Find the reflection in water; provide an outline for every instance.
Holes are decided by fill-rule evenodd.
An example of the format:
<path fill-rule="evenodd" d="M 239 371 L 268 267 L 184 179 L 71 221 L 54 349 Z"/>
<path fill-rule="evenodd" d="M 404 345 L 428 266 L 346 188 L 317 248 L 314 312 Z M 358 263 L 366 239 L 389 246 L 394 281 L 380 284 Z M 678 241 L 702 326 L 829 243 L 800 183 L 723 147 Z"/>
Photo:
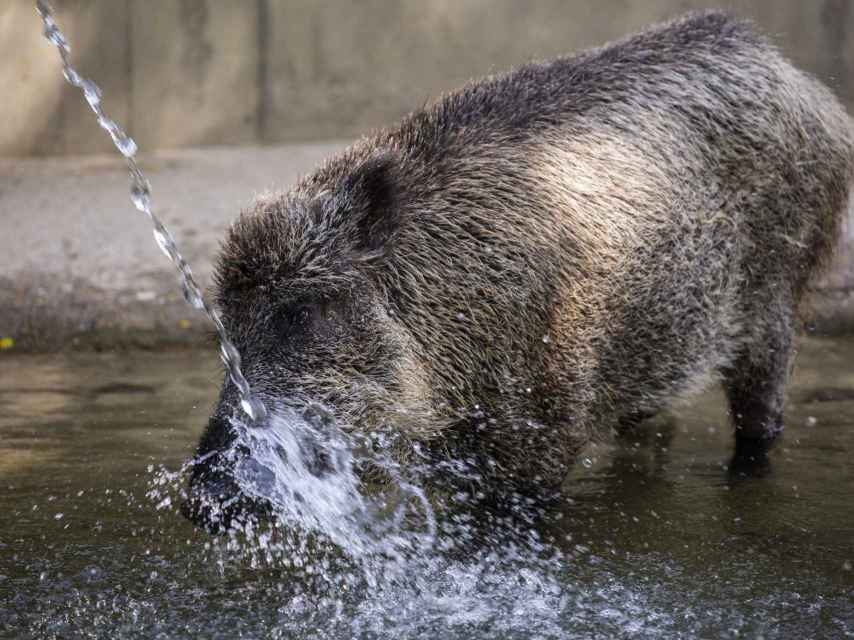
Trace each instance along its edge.
<path fill-rule="evenodd" d="M 800 357 L 784 441 L 772 454 L 772 473 L 759 479 L 727 474 L 731 441 L 721 396 L 712 393 L 615 441 L 591 447 L 566 483 L 563 500 L 553 506 L 535 528 L 476 511 L 440 526 L 436 547 L 454 547 L 451 537 L 480 522 L 481 544 L 461 544 L 448 553 L 408 558 L 405 576 L 384 576 L 378 560 L 368 581 L 346 556 L 317 540 L 284 529 L 214 538 L 198 531 L 177 514 L 179 491 L 160 467 L 176 471 L 190 454 L 217 393 L 216 356 L 185 353 L 3 358 L 0 381 L 0 637 L 268 637 L 583 638 L 606 637 L 851 637 L 854 632 L 854 365 L 854 343 L 810 339 Z"/>

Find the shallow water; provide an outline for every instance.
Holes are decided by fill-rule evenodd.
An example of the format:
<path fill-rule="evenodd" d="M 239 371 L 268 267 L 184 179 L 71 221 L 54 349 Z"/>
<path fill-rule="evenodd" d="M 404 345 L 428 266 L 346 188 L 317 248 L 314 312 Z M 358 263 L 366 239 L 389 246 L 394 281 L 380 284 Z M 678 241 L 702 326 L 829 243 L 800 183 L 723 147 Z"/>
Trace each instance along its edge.
<path fill-rule="evenodd" d="M 408 566 L 406 581 L 390 580 L 367 586 L 343 582 L 322 589 L 310 584 L 313 576 L 334 577 L 340 564 L 330 554 L 282 556 L 197 531 L 175 511 L 175 496 L 157 489 L 161 466 L 174 471 L 189 457 L 218 391 L 220 376 L 215 354 L 181 353 L 42 356 L 2 356 L 0 372 L 0 637 L 129 637 L 194 637 L 655 638 L 661 637 L 854 638 L 854 341 L 809 339 L 803 346 L 791 395 L 785 439 L 772 455 L 772 473 L 762 478 L 730 478 L 725 470 L 731 443 L 721 396 L 713 392 L 647 425 L 626 443 L 605 443 L 587 451 L 565 486 L 564 497 L 515 547 L 483 548 Z"/>

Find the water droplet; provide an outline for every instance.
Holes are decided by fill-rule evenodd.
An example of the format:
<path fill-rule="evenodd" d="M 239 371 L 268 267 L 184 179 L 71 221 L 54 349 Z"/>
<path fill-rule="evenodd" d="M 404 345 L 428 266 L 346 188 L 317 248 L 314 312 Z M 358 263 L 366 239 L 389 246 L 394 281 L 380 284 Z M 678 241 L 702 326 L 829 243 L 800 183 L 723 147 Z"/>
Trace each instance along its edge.
<path fill-rule="evenodd" d="M 236 351 L 234 347 L 230 342 L 224 341 L 221 345 L 221 352 L 224 359 L 229 362 L 236 359 L 237 355 Z"/>
<path fill-rule="evenodd" d="M 162 252 L 171 260 L 173 257 L 171 248 L 173 244 L 171 240 L 164 232 L 159 229 L 154 229 L 153 234 L 156 241 Z"/>
<path fill-rule="evenodd" d="M 119 130 L 119 127 L 117 123 L 102 113 L 97 115 L 97 121 L 100 127 L 112 136 L 114 136 L 115 132 Z"/>
<path fill-rule="evenodd" d="M 253 420 L 257 419 L 256 418 L 256 412 L 252 402 L 248 399 L 244 399 L 246 398 L 240 400 L 241 407 L 246 414 Z"/>
<path fill-rule="evenodd" d="M 194 308 L 198 310 L 204 310 L 204 300 L 200 291 L 194 284 L 186 280 L 183 284 L 182 282 L 185 300 Z"/>
<path fill-rule="evenodd" d="M 82 79 L 80 86 L 83 91 L 85 99 L 94 110 L 100 103 L 101 97 L 100 88 L 93 82 L 87 79 Z"/>
<path fill-rule="evenodd" d="M 81 79 L 78 73 L 73 69 L 69 67 L 63 68 L 63 74 L 67 82 L 75 86 L 80 86 L 81 82 Z"/>
<path fill-rule="evenodd" d="M 583 467 L 587 468 L 591 468 L 593 465 L 593 463 L 591 459 L 587 457 L 584 457 L 581 462 Z"/>
<path fill-rule="evenodd" d="M 44 33 L 45 37 L 60 50 L 61 54 L 67 55 L 70 51 L 70 47 L 62 34 L 52 19 L 48 18 L 45 22 L 46 25 Z"/>
<path fill-rule="evenodd" d="M 144 213 L 149 213 L 151 204 L 150 193 L 150 185 L 146 182 L 134 182 L 131 189 L 131 198 L 134 205 L 138 210 Z"/>
<path fill-rule="evenodd" d="M 111 132 L 114 144 L 122 155 L 126 158 L 130 159 L 136 155 L 138 148 L 134 140 L 120 129 L 115 132 Z"/>

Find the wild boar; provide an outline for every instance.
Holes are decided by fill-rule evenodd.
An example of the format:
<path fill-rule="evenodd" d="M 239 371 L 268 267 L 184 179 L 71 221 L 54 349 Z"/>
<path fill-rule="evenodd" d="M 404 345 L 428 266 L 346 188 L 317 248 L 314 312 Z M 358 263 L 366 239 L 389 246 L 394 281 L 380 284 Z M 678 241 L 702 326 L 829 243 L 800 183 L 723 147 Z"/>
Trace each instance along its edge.
<path fill-rule="evenodd" d="M 362 139 L 284 192 L 262 197 L 230 229 L 217 264 L 217 293 L 225 324 L 243 355 L 246 377 L 269 407 L 321 405 L 344 431 L 391 428 L 423 451 L 462 453 L 482 462 L 487 481 L 529 492 L 558 487 L 578 452 L 598 434 L 627 426 L 720 379 L 730 400 L 738 456 L 759 456 L 783 428 L 784 397 L 806 288 L 831 255 L 848 202 L 854 152 L 850 117 L 828 89 L 792 65 L 749 24 L 716 11 L 685 16 L 604 47 L 474 82 L 409 115 L 397 126 Z M 204 521 L 203 501 L 236 497 L 223 456 L 233 441 L 234 389 L 226 379 L 220 401 L 198 449 L 205 459 L 193 472 L 188 514 Z"/>

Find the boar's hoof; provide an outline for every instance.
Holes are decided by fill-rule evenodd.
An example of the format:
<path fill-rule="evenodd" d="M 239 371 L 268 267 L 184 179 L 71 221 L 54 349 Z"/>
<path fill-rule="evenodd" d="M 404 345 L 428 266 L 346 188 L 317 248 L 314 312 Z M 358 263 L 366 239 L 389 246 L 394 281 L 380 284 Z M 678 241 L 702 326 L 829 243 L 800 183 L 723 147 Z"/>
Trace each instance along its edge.
<path fill-rule="evenodd" d="M 735 451 L 728 468 L 731 476 L 740 477 L 764 477 L 771 471 L 771 465 L 768 453 L 776 440 L 776 437 L 754 438 L 737 435 L 736 440 Z"/>

